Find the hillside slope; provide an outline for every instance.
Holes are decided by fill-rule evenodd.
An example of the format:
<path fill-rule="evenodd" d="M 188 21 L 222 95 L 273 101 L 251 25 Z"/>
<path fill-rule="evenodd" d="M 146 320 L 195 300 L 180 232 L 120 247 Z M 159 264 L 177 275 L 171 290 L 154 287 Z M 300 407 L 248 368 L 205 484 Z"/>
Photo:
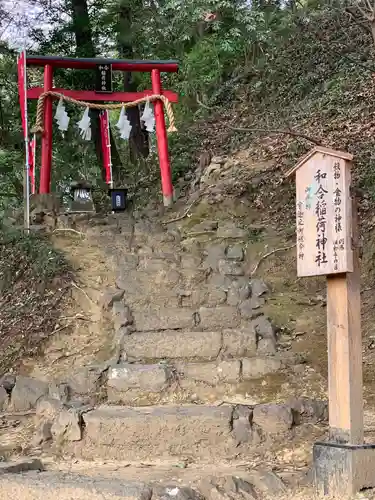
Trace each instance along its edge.
<path fill-rule="evenodd" d="M 23 356 L 13 385 L 3 396 L 2 450 L 4 457 L 38 455 L 51 471 L 25 480 L 35 499 L 51 479 L 65 492 L 80 485 L 83 497 L 93 476 L 100 495 L 115 494 L 117 499 L 127 497 L 122 488 L 127 481 L 146 481 L 133 495 L 137 498 L 166 498 L 161 486 L 180 485 L 192 487 L 181 498 L 195 499 L 197 490 L 208 500 L 234 498 L 312 498 L 310 468 L 312 442 L 327 435 L 327 355 L 325 282 L 324 278 L 298 279 L 296 275 L 294 183 L 284 175 L 315 142 L 354 153 L 356 186 L 362 189 L 360 216 L 363 243 L 362 274 L 362 319 L 364 359 L 366 440 L 373 440 L 375 416 L 374 337 L 375 316 L 374 279 L 374 196 L 375 192 L 372 103 L 375 96 L 371 65 L 373 49 L 370 37 L 340 11 L 322 9 L 295 20 L 294 37 L 280 38 L 278 50 L 269 54 L 267 64 L 257 66 L 241 78 L 223 84 L 193 123 L 186 123 L 172 141 L 172 158 L 180 198 L 172 209 L 163 213 L 158 200 L 151 200 L 139 190 L 137 203 L 142 207 L 120 214 L 68 220 L 74 230 L 52 235 L 51 240 L 77 273 L 63 304 L 55 318 L 62 330 L 46 339 L 42 353 Z M 22 480 L 11 478 L 9 487 L 23 487 Z M 21 419 L 15 410 L 26 412 Z M 156 188 L 148 185 L 145 194 Z"/>

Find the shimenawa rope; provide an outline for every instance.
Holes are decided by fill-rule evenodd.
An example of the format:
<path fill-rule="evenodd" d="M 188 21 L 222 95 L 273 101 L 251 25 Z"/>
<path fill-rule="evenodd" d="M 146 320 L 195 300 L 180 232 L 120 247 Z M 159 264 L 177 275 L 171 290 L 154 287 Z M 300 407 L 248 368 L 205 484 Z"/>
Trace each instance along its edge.
<path fill-rule="evenodd" d="M 117 109 L 134 107 L 143 102 L 153 102 L 160 99 L 163 103 L 169 120 L 169 126 L 167 130 L 169 132 L 176 132 L 175 121 L 174 115 L 170 101 L 163 95 L 156 94 L 150 95 L 128 103 L 104 104 L 99 104 L 80 101 L 57 92 L 52 91 L 48 91 L 41 94 L 38 99 L 36 121 L 34 126 L 31 131 L 33 134 L 44 132 L 43 122 L 45 98 L 49 96 L 58 98 L 71 103 L 76 104 L 82 107 L 87 107 L 93 109 L 105 110 L 106 109 Z"/>

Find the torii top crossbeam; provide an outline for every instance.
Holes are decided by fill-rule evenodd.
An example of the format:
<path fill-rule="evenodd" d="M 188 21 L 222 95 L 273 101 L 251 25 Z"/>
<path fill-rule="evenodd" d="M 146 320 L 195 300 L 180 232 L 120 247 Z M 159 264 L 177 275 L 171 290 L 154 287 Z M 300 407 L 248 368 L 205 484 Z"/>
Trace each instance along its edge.
<path fill-rule="evenodd" d="M 44 66 L 49 65 L 53 68 L 90 69 L 95 69 L 97 65 L 102 64 L 112 65 L 112 70 L 117 71 L 150 72 L 153 70 L 158 70 L 162 72 L 178 72 L 178 61 L 172 60 L 168 61 L 140 60 L 126 60 L 99 58 L 76 58 L 52 56 L 29 55 L 26 59 L 26 64 L 29 66 Z"/>

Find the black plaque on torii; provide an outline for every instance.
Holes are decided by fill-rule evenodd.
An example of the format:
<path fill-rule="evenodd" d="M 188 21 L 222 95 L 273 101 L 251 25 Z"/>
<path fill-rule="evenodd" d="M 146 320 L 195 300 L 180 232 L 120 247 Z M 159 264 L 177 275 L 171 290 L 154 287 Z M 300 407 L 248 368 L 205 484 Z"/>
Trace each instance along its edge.
<path fill-rule="evenodd" d="M 96 66 L 95 91 L 95 92 L 100 93 L 113 93 L 112 86 L 112 65 L 110 64 L 102 63 L 97 65 Z"/>

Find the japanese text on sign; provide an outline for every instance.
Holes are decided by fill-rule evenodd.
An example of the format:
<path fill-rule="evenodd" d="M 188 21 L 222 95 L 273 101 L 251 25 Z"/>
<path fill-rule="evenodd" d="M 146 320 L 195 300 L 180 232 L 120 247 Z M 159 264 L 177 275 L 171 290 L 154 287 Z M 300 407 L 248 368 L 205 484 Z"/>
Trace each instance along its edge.
<path fill-rule="evenodd" d="M 101 93 L 112 93 L 112 66 L 109 64 L 99 64 L 96 68 L 96 84 L 95 91 Z"/>
<path fill-rule="evenodd" d="M 333 156 L 317 153 L 311 159 L 302 164 L 296 172 L 297 197 L 296 203 L 297 257 L 298 276 L 304 276 L 325 275 L 352 271 L 351 231 L 351 201 L 349 192 L 350 180 L 350 174 L 343 160 Z"/>

